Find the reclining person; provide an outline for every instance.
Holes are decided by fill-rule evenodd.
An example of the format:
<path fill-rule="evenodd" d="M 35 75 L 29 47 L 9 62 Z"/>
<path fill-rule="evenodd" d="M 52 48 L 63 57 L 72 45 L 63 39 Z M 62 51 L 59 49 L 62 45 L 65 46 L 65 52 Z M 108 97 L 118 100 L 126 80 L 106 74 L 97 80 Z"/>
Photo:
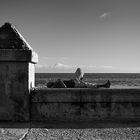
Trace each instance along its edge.
<path fill-rule="evenodd" d="M 83 78 L 84 74 L 81 69 L 82 68 L 77 68 L 77 69 L 74 75 L 74 79 L 68 80 L 64 80 L 58 79 L 57 81 L 53 82 L 48 82 L 47 85 L 48 88 L 102 88 L 100 87 L 106 88 L 110 88 L 110 84 L 111 84 L 109 80 L 104 84 L 97 84 L 86 82 L 83 81 Z"/>

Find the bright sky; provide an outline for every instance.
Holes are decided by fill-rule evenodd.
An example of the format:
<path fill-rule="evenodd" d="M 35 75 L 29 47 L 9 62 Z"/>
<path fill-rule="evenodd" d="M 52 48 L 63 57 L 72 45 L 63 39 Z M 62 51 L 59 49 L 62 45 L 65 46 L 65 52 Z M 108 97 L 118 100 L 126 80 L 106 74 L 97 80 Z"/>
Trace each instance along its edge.
<path fill-rule="evenodd" d="M 3 25 L 6 21 L 12 22 L 24 37 L 31 46 L 38 54 L 39 58 L 39 62 L 36 66 L 36 72 L 74 72 L 77 67 L 83 68 L 85 72 L 140 72 L 140 66 L 139 62 L 140 58 L 140 0 L 21 0 L 0 0 L 0 24 Z"/>

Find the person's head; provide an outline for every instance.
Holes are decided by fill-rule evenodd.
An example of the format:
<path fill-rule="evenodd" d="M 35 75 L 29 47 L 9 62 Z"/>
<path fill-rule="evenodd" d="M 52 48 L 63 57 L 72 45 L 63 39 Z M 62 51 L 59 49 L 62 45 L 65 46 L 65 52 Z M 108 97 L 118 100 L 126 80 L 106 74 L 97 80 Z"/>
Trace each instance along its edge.
<path fill-rule="evenodd" d="M 81 68 L 77 68 L 76 72 L 75 73 L 75 78 L 79 80 L 82 80 L 84 75 L 83 70 L 82 72 Z"/>

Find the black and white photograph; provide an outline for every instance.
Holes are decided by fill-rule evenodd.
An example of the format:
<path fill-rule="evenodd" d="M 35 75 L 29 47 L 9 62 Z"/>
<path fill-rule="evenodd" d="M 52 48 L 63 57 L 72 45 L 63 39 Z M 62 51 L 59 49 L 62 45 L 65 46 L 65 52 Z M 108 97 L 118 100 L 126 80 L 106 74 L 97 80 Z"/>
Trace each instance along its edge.
<path fill-rule="evenodd" d="M 140 58 L 140 0 L 0 0 L 0 140 L 140 140 L 140 66 L 139 62 Z"/>

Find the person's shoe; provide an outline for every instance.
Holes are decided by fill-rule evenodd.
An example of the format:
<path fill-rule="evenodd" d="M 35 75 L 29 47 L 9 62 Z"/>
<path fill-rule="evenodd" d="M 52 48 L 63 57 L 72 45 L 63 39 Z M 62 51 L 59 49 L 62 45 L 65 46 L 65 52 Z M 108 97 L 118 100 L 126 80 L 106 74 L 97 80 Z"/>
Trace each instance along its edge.
<path fill-rule="evenodd" d="M 110 82 L 109 80 L 108 80 L 105 86 L 106 88 L 110 88 L 111 83 Z"/>

